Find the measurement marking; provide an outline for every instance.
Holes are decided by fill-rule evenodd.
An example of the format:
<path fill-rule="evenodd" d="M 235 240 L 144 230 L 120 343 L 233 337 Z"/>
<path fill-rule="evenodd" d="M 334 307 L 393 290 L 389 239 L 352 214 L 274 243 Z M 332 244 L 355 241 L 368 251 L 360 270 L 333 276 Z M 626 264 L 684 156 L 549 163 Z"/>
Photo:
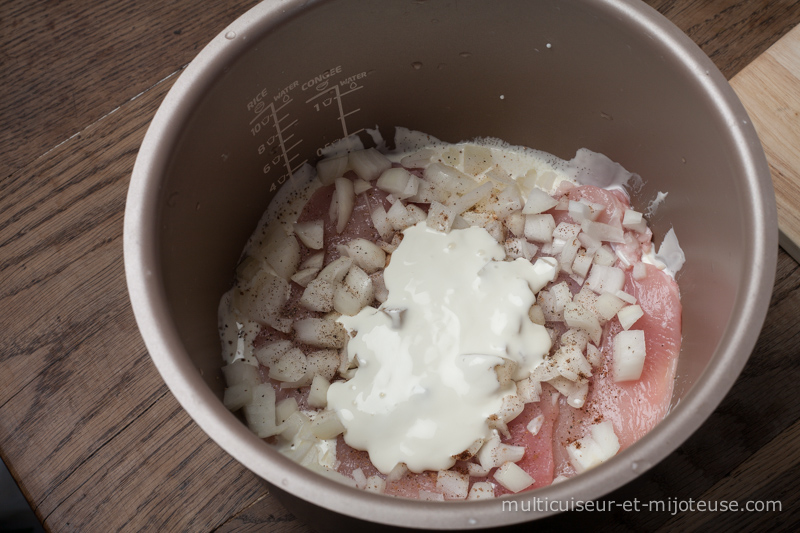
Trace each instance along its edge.
<path fill-rule="evenodd" d="M 351 93 L 361 89 L 364 87 L 362 86 L 357 86 L 357 87 L 347 91 L 340 94 L 340 96 L 344 96 Z M 335 88 L 338 89 L 338 87 Z"/>
<path fill-rule="evenodd" d="M 292 170 L 292 172 L 295 172 L 305 164 L 305 163 L 309 160 L 305 159 L 295 167 Z"/>
<path fill-rule="evenodd" d="M 280 122 L 277 117 L 277 111 L 272 103 L 270 104 L 278 141 L 281 149 L 284 162 L 288 175 L 289 179 L 293 179 L 293 170 L 290 164 L 291 161 L 288 156 L 288 152 L 283 137 L 283 131 L 280 126 Z M 288 114 L 283 117 L 284 119 L 289 116 Z M 293 123 L 288 126 L 289 128 Z"/>
<path fill-rule="evenodd" d="M 306 103 L 310 103 L 315 100 L 326 95 L 331 92 L 335 93 L 333 99 L 335 99 L 337 104 L 338 112 L 343 134 L 343 138 L 365 130 L 363 128 L 353 133 L 348 132 L 347 126 L 345 118 L 361 110 L 359 108 L 345 113 L 343 105 L 342 97 L 363 88 L 364 87 L 359 85 L 342 93 L 338 85 L 334 85 L 333 87 L 314 96 L 305 101 Z M 319 105 L 316 103 L 317 110 L 319 110 Z"/>
<path fill-rule="evenodd" d="M 291 146 L 286 149 L 287 151 L 287 152 L 291 150 L 297 146 L 302 142 L 302 139 L 301 139 Z"/>
<path fill-rule="evenodd" d="M 269 104 L 271 105 L 267 107 L 256 115 L 255 116 L 250 122 L 251 125 L 258 120 L 261 115 L 265 112 L 269 110 L 272 104 Z"/>
<path fill-rule="evenodd" d="M 343 115 L 343 117 L 345 117 L 353 114 L 361 110 L 359 108 Z"/>
<path fill-rule="evenodd" d="M 277 116 L 274 112 L 275 117 L 276 115 L 276 120 L 279 122 L 276 122 L 276 124 L 281 122 L 290 116 L 287 114 L 282 117 L 283 118 L 277 119 Z"/>

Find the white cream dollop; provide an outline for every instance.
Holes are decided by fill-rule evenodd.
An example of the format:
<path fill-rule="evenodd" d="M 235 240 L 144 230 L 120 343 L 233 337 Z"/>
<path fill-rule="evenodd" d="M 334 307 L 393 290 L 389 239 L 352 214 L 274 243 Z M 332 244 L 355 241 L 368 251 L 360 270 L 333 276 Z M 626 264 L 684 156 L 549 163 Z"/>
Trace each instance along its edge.
<path fill-rule="evenodd" d="M 503 396 L 513 392 L 513 383 L 502 389 L 493 368 L 508 358 L 518 363 L 514 379 L 526 378 L 552 346 L 546 328 L 532 322 L 528 314 L 539 290 L 555 277 L 555 266 L 543 258 L 533 264 L 523 259 L 506 262 L 504 249 L 483 228 L 473 227 L 442 234 L 422 222 L 405 230 L 404 237 L 383 274 L 390 296 L 379 309 L 367 307 L 353 317 L 343 316 L 338 319 L 353 336 L 347 346 L 349 358 L 358 358 L 358 369 L 350 381 L 333 383 L 328 390 L 328 406 L 337 412 L 346 429 L 344 439 L 351 447 L 369 452 L 371 462 L 383 473 L 388 473 L 399 463 L 405 463 L 412 472 L 448 469 L 455 463 L 453 456 L 463 452 L 478 439 L 489 437 L 488 417 L 500 409 Z"/>

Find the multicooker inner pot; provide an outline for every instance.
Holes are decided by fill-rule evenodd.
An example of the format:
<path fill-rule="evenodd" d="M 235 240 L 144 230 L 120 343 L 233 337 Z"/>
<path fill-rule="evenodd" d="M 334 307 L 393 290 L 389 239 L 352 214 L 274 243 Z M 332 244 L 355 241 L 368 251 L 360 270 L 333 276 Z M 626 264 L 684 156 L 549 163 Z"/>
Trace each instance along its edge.
<path fill-rule="evenodd" d="M 450 142 L 488 135 L 570 159 L 581 146 L 603 153 L 645 178 L 645 186 L 632 202 L 641 210 L 662 190 L 669 195 L 650 222 L 657 244 L 672 225 L 688 258 L 678 277 L 683 303 L 683 344 L 670 415 L 646 437 L 610 461 L 574 479 L 536 492 L 548 500 L 595 499 L 626 483 L 675 450 L 707 418 L 732 385 L 752 350 L 767 310 L 774 276 L 777 241 L 775 205 L 768 169 L 758 138 L 740 102 L 713 63 L 679 30 L 648 6 L 635 0 L 451 1 L 265 1 L 242 16 L 211 41 L 179 78 L 158 111 L 142 145 L 132 177 L 125 218 L 125 264 L 132 304 L 147 348 L 173 394 L 208 435 L 246 467 L 295 498 L 351 516 L 382 523 L 432 528 L 488 527 L 532 520 L 550 512 L 503 512 L 498 502 L 418 502 L 367 493 L 337 484 L 287 460 L 254 435 L 220 402 L 223 386 L 216 314 L 220 296 L 230 285 L 240 251 L 278 186 L 290 180 L 302 163 L 315 163 L 321 146 L 377 125 L 389 137 L 395 125 L 423 131 Z M 522 502 L 530 492 L 508 497 Z"/>

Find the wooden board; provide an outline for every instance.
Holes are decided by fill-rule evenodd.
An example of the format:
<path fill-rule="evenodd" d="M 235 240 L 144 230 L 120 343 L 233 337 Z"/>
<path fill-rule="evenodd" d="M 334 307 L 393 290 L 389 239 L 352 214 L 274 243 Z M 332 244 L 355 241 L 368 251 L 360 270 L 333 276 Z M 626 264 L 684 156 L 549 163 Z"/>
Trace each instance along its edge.
<path fill-rule="evenodd" d="M 730 81 L 742 101 L 750 116 L 762 142 L 769 163 L 776 196 L 780 233 L 780 244 L 795 260 L 800 262 L 800 25 L 798 25 L 745 68 Z"/>

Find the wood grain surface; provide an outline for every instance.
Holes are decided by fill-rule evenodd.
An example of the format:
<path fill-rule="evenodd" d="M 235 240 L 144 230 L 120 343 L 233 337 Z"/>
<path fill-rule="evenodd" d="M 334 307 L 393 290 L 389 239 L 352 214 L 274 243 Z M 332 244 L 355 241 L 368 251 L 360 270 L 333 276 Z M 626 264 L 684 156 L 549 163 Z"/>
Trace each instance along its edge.
<path fill-rule="evenodd" d="M 750 116 L 762 142 L 771 170 L 777 205 L 781 245 L 796 261 L 800 261 L 800 25 L 798 25 L 736 75 L 731 82 Z"/>
<path fill-rule="evenodd" d="M 182 69 L 211 38 L 255 1 L 155 2 L 10 0 L 0 3 L 0 122 L 2 138 L 0 145 L 0 454 L 48 531 L 308 531 L 308 527 L 285 510 L 266 485 L 211 442 L 178 405 L 158 375 L 139 336 L 127 296 L 122 259 L 122 222 L 126 191 L 136 153 L 152 115 Z M 783 251 L 778 251 L 778 270 L 769 313 L 752 358 L 728 396 L 701 429 L 667 459 L 606 499 L 781 501 L 780 512 L 645 512 L 569 513 L 542 522 L 540 530 L 586 527 L 599 531 L 796 530 L 800 525 L 800 322 L 800 266 Z M 800 22 L 800 3 L 795 0 L 654 0 L 649 3 L 672 20 L 700 45 L 729 79 Z"/>

